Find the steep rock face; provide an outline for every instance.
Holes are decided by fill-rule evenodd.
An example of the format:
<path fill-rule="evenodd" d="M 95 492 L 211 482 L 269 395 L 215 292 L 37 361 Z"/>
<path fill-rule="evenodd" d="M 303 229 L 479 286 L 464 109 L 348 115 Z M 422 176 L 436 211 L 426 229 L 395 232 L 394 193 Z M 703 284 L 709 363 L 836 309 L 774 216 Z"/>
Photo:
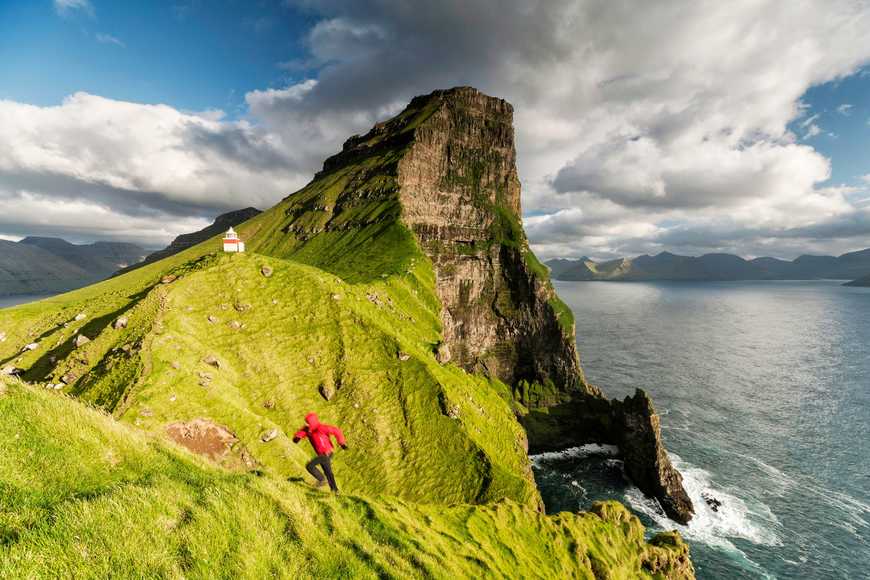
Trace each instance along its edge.
<path fill-rule="evenodd" d="M 552 303 L 558 300 L 542 269 L 529 250 L 520 222 L 520 183 L 517 175 L 511 105 L 503 100 L 489 97 L 472 88 L 464 87 L 419 98 L 436 104 L 436 110 L 416 131 L 413 144 L 397 166 L 403 221 L 410 227 L 435 268 L 437 293 L 442 305 L 443 334 L 453 362 L 469 371 L 483 371 L 513 386 L 519 382 L 553 384 L 559 392 L 568 392 L 585 386 L 574 345 L 572 325 L 560 324 L 559 313 Z"/>

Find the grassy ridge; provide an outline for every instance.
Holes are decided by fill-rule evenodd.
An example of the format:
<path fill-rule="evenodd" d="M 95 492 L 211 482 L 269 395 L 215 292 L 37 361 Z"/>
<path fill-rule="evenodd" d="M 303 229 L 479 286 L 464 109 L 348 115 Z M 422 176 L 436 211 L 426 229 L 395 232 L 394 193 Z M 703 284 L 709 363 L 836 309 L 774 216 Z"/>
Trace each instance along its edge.
<path fill-rule="evenodd" d="M 548 517 L 509 499 L 484 506 L 413 505 L 394 498 L 359 496 L 332 497 L 298 483 L 217 468 L 160 439 L 156 439 L 67 398 L 11 380 L 0 383 L 0 440 L 4 441 L 0 461 L 0 577 L 228 577 L 385 577 L 390 578 L 504 576 L 593 578 L 607 569 L 609 578 L 663 577 L 687 570 L 687 551 L 677 536 L 665 534 L 646 544 L 640 523 L 617 503 L 602 504 L 593 513 Z"/>

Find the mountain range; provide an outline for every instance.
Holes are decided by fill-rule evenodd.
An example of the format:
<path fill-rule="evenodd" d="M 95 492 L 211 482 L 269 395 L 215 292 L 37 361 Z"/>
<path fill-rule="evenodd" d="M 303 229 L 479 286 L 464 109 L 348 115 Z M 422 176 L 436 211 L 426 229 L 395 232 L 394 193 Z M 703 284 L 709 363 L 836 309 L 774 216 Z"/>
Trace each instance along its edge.
<path fill-rule="evenodd" d="M 82 245 L 73 244 L 60 238 L 31 236 L 16 242 L 0 240 L 0 296 L 54 294 L 68 291 L 88 285 L 116 274 L 129 271 L 171 256 L 206 240 L 259 214 L 260 210 L 251 207 L 218 215 L 212 224 L 196 232 L 179 235 L 166 248 L 149 254 L 145 249 L 135 244 L 116 242 L 98 242 Z"/>
<path fill-rule="evenodd" d="M 833 257 L 827 256 L 803 255 L 791 261 L 768 257 L 764 257 L 748 260 L 736 255 L 717 253 L 694 257 L 662 252 L 654 256 L 644 255 L 632 259 L 624 258 L 600 262 L 585 257 L 578 259 L 553 259 L 546 262 L 554 279 L 582 281 L 602 280 L 623 281 L 679 280 L 690 281 L 784 280 L 803 280 L 822 279 L 853 280 L 870 274 L 870 248 Z"/>
<path fill-rule="evenodd" d="M 0 241 L 0 296 L 20 294 L 49 294 L 67 291 L 104 279 L 120 269 L 142 260 L 148 252 L 135 244 L 115 242 L 99 242 L 83 245 L 72 244 L 60 238 L 44 237 L 26 237 L 18 242 Z"/>

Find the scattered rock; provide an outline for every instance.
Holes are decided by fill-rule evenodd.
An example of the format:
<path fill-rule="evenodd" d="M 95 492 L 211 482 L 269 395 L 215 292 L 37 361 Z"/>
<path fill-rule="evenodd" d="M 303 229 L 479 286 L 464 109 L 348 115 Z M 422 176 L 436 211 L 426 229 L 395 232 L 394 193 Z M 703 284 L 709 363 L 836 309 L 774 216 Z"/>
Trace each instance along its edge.
<path fill-rule="evenodd" d="M 74 342 L 75 347 L 78 348 L 92 341 L 89 338 L 82 334 L 78 334 L 75 339 Z"/>
<path fill-rule="evenodd" d="M 368 300 L 374 304 L 379 307 L 382 307 L 383 305 L 382 301 L 381 301 L 379 296 L 375 293 L 367 293 L 366 296 Z"/>
<path fill-rule="evenodd" d="M 65 386 L 61 383 L 58 383 L 53 386 L 54 391 L 55 390 L 59 390 L 63 388 Z"/>
<path fill-rule="evenodd" d="M 264 444 L 273 440 L 277 437 L 279 432 L 277 428 L 274 428 L 261 435 L 260 439 Z"/>
<path fill-rule="evenodd" d="M 198 371 L 198 374 L 199 378 L 205 381 L 210 381 L 212 380 L 212 376 L 211 374 L 200 371 Z"/>
<path fill-rule="evenodd" d="M 450 361 L 451 357 L 449 346 L 445 342 L 441 342 L 436 351 L 436 360 L 441 364 L 445 364 Z"/>
<path fill-rule="evenodd" d="M 447 416 L 452 419 L 459 419 L 460 415 L 460 410 L 458 405 L 454 404 L 449 404 L 447 411 Z"/>
<path fill-rule="evenodd" d="M 325 400 L 330 401 L 335 395 L 336 391 L 334 383 L 331 378 L 323 381 L 319 387 L 319 391 L 321 395 Z"/>
<path fill-rule="evenodd" d="M 21 374 L 25 371 L 23 369 L 16 367 L 12 365 L 7 365 L 0 370 L 0 374 L 8 376 L 16 376 Z"/>
<path fill-rule="evenodd" d="M 239 330 L 242 326 L 241 322 L 237 321 L 238 320 L 233 320 L 228 323 L 229 327 L 235 330 Z"/>
<path fill-rule="evenodd" d="M 172 368 L 177 370 L 181 368 L 181 366 L 179 362 L 177 361 L 172 361 L 171 364 Z"/>
<path fill-rule="evenodd" d="M 202 363 L 203 362 L 218 369 L 222 366 L 220 362 L 214 355 L 208 355 L 202 359 Z"/>
<path fill-rule="evenodd" d="M 207 319 L 209 323 L 211 323 L 213 324 L 218 322 L 218 318 L 212 315 L 208 315 Z"/>
<path fill-rule="evenodd" d="M 79 313 L 74 317 L 74 321 L 79 321 L 84 320 L 87 316 L 87 314 L 85 313 Z"/>
<path fill-rule="evenodd" d="M 702 492 L 702 497 L 704 500 L 710 507 L 714 512 L 718 512 L 719 508 L 722 506 L 722 502 L 707 492 Z"/>
<path fill-rule="evenodd" d="M 275 401 L 271 399 L 270 399 L 268 400 L 267 400 L 263 403 L 263 407 L 266 409 L 273 409 L 275 406 Z"/>
<path fill-rule="evenodd" d="M 176 275 L 170 275 L 172 274 L 168 275 L 164 275 L 160 280 L 161 284 L 169 284 L 173 282 L 178 278 Z"/>
<path fill-rule="evenodd" d="M 398 353 L 398 357 L 400 361 L 405 361 L 409 360 L 410 356 L 410 355 L 404 352 L 401 351 Z"/>
<path fill-rule="evenodd" d="M 122 329 L 127 327 L 128 323 L 128 318 L 125 316 L 121 316 L 114 321 L 113 326 L 114 329 Z"/>
<path fill-rule="evenodd" d="M 234 308 L 239 312 L 245 312 L 251 309 L 252 305 L 248 303 L 240 303 L 238 302 L 234 304 Z"/>
<path fill-rule="evenodd" d="M 75 374 L 71 372 L 64 374 L 60 379 L 64 384 L 68 385 L 73 383 L 76 379 L 77 378 Z"/>
<path fill-rule="evenodd" d="M 265 266 L 262 266 L 260 271 L 263 276 L 269 278 L 267 277 L 271 277 L 273 273 L 273 269 L 271 267 L 267 266 L 263 265 Z"/>

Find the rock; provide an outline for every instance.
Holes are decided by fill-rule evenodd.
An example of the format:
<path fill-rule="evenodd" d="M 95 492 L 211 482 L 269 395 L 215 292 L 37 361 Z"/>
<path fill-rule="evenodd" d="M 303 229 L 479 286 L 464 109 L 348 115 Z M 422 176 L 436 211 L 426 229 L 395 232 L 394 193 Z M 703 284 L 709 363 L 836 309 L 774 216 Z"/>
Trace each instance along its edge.
<path fill-rule="evenodd" d="M 263 276 L 267 278 L 271 277 L 273 273 L 273 269 L 270 267 L 265 265 L 261 267 L 260 271 Z"/>
<path fill-rule="evenodd" d="M 239 312 L 245 312 L 251 309 L 252 305 L 248 303 L 240 303 L 238 302 L 234 304 L 234 308 Z"/>
<path fill-rule="evenodd" d="M 445 364 L 449 362 L 451 358 L 450 350 L 448 345 L 442 341 L 437 348 L 435 353 L 436 359 L 440 364 Z"/>
<path fill-rule="evenodd" d="M 172 361 L 171 363 L 171 367 L 176 370 L 179 370 L 181 367 L 180 363 L 177 361 Z"/>
<path fill-rule="evenodd" d="M 334 396 L 336 392 L 335 386 L 331 380 L 329 381 L 324 381 L 319 387 L 319 391 L 321 395 L 326 401 L 330 401 Z"/>
<path fill-rule="evenodd" d="M 151 409 L 143 407 L 140 411 L 139 415 L 143 417 L 149 417 L 153 416 L 153 412 Z"/>
<path fill-rule="evenodd" d="M 78 348 L 92 341 L 86 336 L 82 334 L 78 334 L 75 339 L 74 342 L 75 347 Z"/>
<path fill-rule="evenodd" d="M 173 423 L 166 426 L 166 431 L 171 439 L 194 453 L 202 455 L 227 467 L 243 467 L 249 469 L 256 467 L 256 462 L 244 446 L 235 435 L 225 427 L 216 424 L 206 419 L 198 418 L 188 422 Z"/>
<path fill-rule="evenodd" d="M 133 350 L 133 345 L 129 343 L 125 343 L 121 348 L 122 351 L 128 354 Z"/>
<path fill-rule="evenodd" d="M 219 360 L 213 355 L 209 355 L 201 359 L 204 363 L 219 369 L 221 368 L 221 364 Z"/>
<path fill-rule="evenodd" d="M 62 375 L 60 379 L 63 384 L 69 385 L 75 382 L 76 378 L 77 378 L 75 374 L 71 372 L 69 372 Z"/>
<path fill-rule="evenodd" d="M 17 376 L 23 373 L 24 371 L 23 369 L 16 367 L 12 365 L 7 365 L 0 370 L 0 374 L 8 376 Z"/>
<path fill-rule="evenodd" d="M 271 303 L 274 305 L 276 305 L 280 302 L 276 299 L 272 299 Z"/>
<path fill-rule="evenodd" d="M 212 315 L 208 315 L 207 318 L 208 322 L 213 324 L 218 322 L 219 320 L 218 318 Z"/>
<path fill-rule="evenodd" d="M 63 388 L 65 386 L 61 383 L 58 383 L 53 386 L 54 390 L 59 390 Z"/>
<path fill-rule="evenodd" d="M 4 332 L 0 332 L 0 342 L 5 342 L 7 338 L 7 334 Z"/>
<path fill-rule="evenodd" d="M 456 404 L 450 404 L 447 409 L 447 416 L 452 419 L 458 419 L 460 416 L 460 407 Z"/>
<path fill-rule="evenodd" d="M 704 500 L 712 510 L 712 511 L 717 512 L 722 505 L 722 502 L 707 492 L 703 492 L 701 495 Z"/>
<path fill-rule="evenodd" d="M 160 282 L 162 284 L 169 284 L 175 281 L 178 277 L 175 275 L 168 274 L 170 275 L 165 275 L 161 277 Z"/>
<path fill-rule="evenodd" d="M 398 354 L 398 357 L 400 361 L 406 361 L 410 359 L 410 355 L 404 352 L 400 351 Z"/>
<path fill-rule="evenodd" d="M 127 327 L 128 323 L 128 317 L 124 316 L 121 316 L 114 321 L 113 326 L 114 329 L 122 329 Z"/>
<path fill-rule="evenodd" d="M 171 394 L 169 398 L 170 403 L 171 402 L 175 402 L 177 397 L 176 396 L 175 394 Z"/>
<path fill-rule="evenodd" d="M 228 323 L 229 327 L 235 330 L 238 330 L 242 328 L 242 323 L 236 320 L 233 320 Z"/>
<path fill-rule="evenodd" d="M 277 428 L 274 428 L 266 432 L 261 435 L 260 439 L 264 444 L 273 440 L 277 437 L 279 432 Z"/>
<path fill-rule="evenodd" d="M 74 321 L 79 321 L 84 320 L 87 316 L 87 314 L 85 313 L 79 313 L 74 317 Z"/>
<path fill-rule="evenodd" d="M 338 301 L 342 299 L 342 296 L 339 294 L 332 294 L 332 296 L 331 296 L 333 300 Z"/>
<path fill-rule="evenodd" d="M 275 406 L 275 401 L 271 399 L 270 399 L 268 400 L 267 400 L 263 403 L 263 407 L 266 409 L 273 409 Z"/>
<path fill-rule="evenodd" d="M 28 351 L 32 351 L 38 348 L 39 346 L 38 342 L 34 342 L 28 344 L 23 347 L 22 351 L 24 352 Z"/>
<path fill-rule="evenodd" d="M 212 380 L 212 376 L 211 374 L 200 371 L 198 371 L 198 374 L 199 378 L 205 381 L 210 381 Z"/>
<path fill-rule="evenodd" d="M 668 517 L 681 524 L 686 524 L 691 520 L 694 513 L 694 506 L 683 486 L 681 474 L 673 467 L 662 442 L 659 417 L 655 412 L 651 399 L 642 389 L 637 389 L 634 396 L 625 398 L 616 408 L 616 417 L 619 422 L 619 448 L 623 457 L 625 472 L 636 486 L 647 495 L 657 498 Z"/>

